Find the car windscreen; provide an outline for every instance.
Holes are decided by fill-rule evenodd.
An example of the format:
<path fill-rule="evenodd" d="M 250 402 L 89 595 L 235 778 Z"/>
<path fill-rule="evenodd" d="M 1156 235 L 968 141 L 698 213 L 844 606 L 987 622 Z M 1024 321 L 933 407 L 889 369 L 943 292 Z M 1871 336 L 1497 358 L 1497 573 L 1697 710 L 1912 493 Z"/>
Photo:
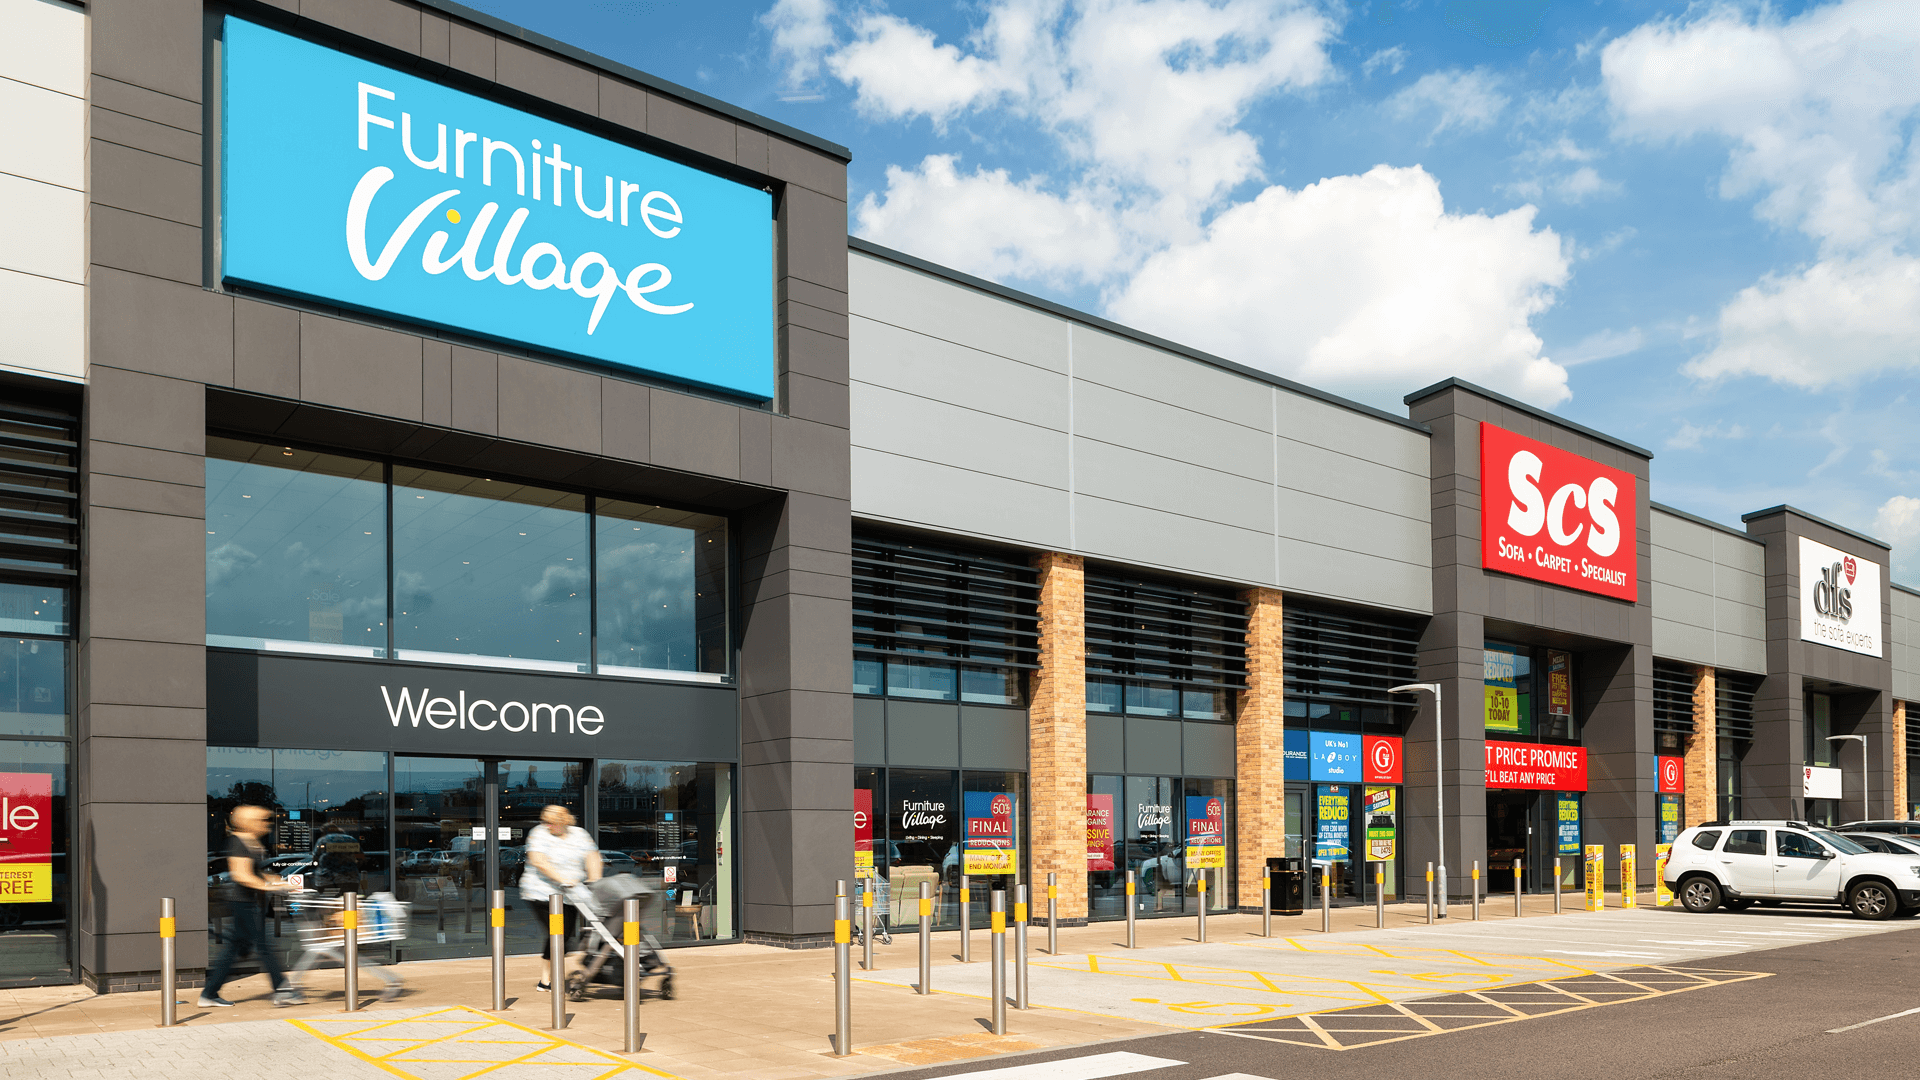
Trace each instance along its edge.
<path fill-rule="evenodd" d="M 1849 838 L 1828 830 L 1815 830 L 1814 835 L 1846 854 L 1856 854 L 1867 853 L 1868 849 L 1855 841 Z"/>

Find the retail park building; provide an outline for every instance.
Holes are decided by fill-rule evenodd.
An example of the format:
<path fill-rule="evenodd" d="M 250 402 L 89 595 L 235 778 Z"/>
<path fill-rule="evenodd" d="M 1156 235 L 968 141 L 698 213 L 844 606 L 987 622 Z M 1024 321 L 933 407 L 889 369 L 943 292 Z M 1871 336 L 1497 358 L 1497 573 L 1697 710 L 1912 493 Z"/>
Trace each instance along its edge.
<path fill-rule="evenodd" d="M 1579 883 L 1585 846 L 1636 847 L 1645 886 L 1655 845 L 1707 817 L 1905 818 L 1920 595 L 1892 583 L 1884 543 L 1786 506 L 1757 510 L 1739 530 L 1650 502 L 1650 452 L 1459 380 L 1410 391 L 1404 415 L 1365 406 L 845 236 L 847 149 L 439 0 L 0 2 L 0 94 L 31 129 L 0 162 L 16 225 L 0 253 L 0 774 L 10 846 L 0 862 L 0 984 L 78 981 L 108 992 L 152 983 L 159 897 L 179 899 L 181 967 L 200 969 L 225 917 L 221 825 L 241 801 L 273 808 L 277 867 L 323 889 L 392 892 L 415 907 L 401 959 L 483 952 L 485 889 L 512 885 L 526 829 L 548 802 L 574 806 L 611 863 L 662 890 L 653 929 L 673 942 L 821 943 L 829 933 L 836 878 L 884 884 L 893 907 L 933 883 L 940 925 L 956 924 L 962 871 L 980 908 L 990 888 L 1057 872 L 1064 918 L 1121 918 L 1131 869 L 1140 916 L 1254 907 L 1268 857 L 1325 862 L 1340 901 L 1372 902 L 1368 861 L 1383 862 L 1389 899 L 1413 896 L 1442 836 L 1458 896 L 1476 860 L 1491 888 Z"/>

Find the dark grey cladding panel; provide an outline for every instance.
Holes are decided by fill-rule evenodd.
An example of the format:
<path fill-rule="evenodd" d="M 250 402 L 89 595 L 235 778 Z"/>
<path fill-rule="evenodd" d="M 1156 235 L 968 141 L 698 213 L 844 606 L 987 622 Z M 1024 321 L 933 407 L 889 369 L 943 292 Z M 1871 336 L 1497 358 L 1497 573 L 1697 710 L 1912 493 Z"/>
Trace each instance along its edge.
<path fill-rule="evenodd" d="M 1236 774 L 1237 757 L 1234 726 L 1229 724 L 1197 722 L 1183 722 L 1184 776 L 1233 778 Z"/>
<path fill-rule="evenodd" d="M 1126 742 L 1126 773 L 1138 775 L 1182 775 L 1182 721 L 1129 717 L 1125 719 Z"/>
<path fill-rule="evenodd" d="M 738 761 L 737 692 L 731 687 L 668 683 L 376 661 L 280 656 L 209 649 L 207 653 L 207 742 L 216 745 L 407 752 L 473 756 L 634 758 L 656 760 Z M 591 708 L 603 723 L 580 725 L 579 715 Z M 537 733 L 530 722 L 537 709 L 540 723 Z"/>
<path fill-rule="evenodd" d="M 1087 770 L 1091 773 L 1121 774 L 1126 772 L 1124 722 L 1120 716 L 1089 715 L 1086 719 L 1086 742 Z"/>
<path fill-rule="evenodd" d="M 886 702 L 888 764 L 900 766 L 955 768 L 960 765 L 959 710 L 955 704 L 896 701 Z"/>
<path fill-rule="evenodd" d="M 1028 715 L 1026 710 L 977 706 L 961 706 L 961 765 L 969 769 L 1001 769 L 1023 771 L 1028 768 Z"/>
<path fill-rule="evenodd" d="M 885 719 L 885 704 L 883 699 L 856 696 L 853 700 L 854 734 L 854 760 L 857 764 L 886 765 Z"/>

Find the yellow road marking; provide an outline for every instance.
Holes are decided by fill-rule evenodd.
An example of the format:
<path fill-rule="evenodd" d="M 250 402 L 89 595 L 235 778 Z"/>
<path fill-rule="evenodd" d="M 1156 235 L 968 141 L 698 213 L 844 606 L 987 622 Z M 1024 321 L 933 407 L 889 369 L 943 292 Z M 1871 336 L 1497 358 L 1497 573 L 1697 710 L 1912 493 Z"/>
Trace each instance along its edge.
<path fill-rule="evenodd" d="M 436 1069 L 436 1080 L 467 1080 L 492 1074 L 510 1080 L 516 1065 L 536 1065 L 543 1073 L 555 1067 L 604 1067 L 592 1080 L 635 1074 L 674 1078 L 669 1074 L 548 1032 L 529 1028 L 465 1006 L 454 1006 L 416 1015 L 372 1021 L 342 1033 L 329 1032 L 315 1025 L 337 1028 L 354 1021 L 332 1020 L 290 1020 L 286 1022 L 347 1053 L 404 1080 L 426 1080 L 418 1074 L 400 1066 L 414 1064 L 469 1064 L 481 1067 L 453 1078 Z M 404 1057 L 427 1049 L 458 1054 L 459 1046 L 507 1046 L 532 1048 L 509 1057 Z M 425 1036 L 396 1034 L 392 1028 L 416 1024 L 454 1027 L 452 1031 Z M 589 1060 L 535 1060 L 565 1048 L 583 1053 Z M 529 1036 L 525 1038 L 501 1037 L 512 1034 Z"/>

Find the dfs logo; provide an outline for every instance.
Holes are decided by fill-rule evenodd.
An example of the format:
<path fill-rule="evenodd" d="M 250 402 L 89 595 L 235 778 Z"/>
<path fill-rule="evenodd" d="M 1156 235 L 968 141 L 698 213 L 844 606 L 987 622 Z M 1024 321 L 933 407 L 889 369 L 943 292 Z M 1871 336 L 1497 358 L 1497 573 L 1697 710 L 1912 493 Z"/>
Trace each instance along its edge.
<path fill-rule="evenodd" d="M 1853 611 L 1851 586 L 1856 579 L 1858 568 L 1854 557 L 1848 556 L 1820 570 L 1820 579 L 1813 587 L 1813 606 L 1819 614 L 1845 622 L 1850 620 Z M 1839 581 L 1843 573 L 1845 578 L 1845 586 Z"/>

